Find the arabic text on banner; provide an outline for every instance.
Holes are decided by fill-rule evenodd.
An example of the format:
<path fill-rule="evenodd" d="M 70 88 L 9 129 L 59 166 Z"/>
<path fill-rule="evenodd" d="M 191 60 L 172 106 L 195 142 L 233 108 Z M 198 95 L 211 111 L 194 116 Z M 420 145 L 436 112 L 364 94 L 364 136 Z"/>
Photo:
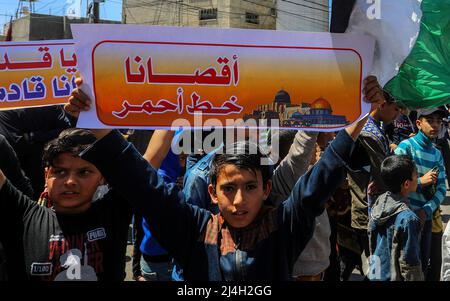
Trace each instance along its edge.
<path fill-rule="evenodd" d="M 226 120 L 276 120 L 281 128 L 337 130 L 354 122 L 368 111 L 368 105 L 362 102 L 362 82 L 370 69 L 374 42 L 366 36 L 236 29 L 217 29 L 108 25 L 101 26 L 73 25 L 72 30 L 77 41 L 80 68 L 86 84 L 83 88 L 94 101 L 93 111 L 81 115 L 79 126 L 97 128 L 105 127 L 158 128 L 170 127 L 174 120 L 186 120 L 191 126 L 200 127 L 194 120 L 200 116 L 204 122 L 211 120 L 217 121 L 216 126 L 227 126 Z"/>
<path fill-rule="evenodd" d="M 74 51 L 73 41 L 60 41 L 22 42 L 8 42 L 0 43 L 0 110 L 52 105 L 66 103 L 67 99 L 75 85 L 75 78 L 79 76 L 77 66 L 77 57 Z"/>

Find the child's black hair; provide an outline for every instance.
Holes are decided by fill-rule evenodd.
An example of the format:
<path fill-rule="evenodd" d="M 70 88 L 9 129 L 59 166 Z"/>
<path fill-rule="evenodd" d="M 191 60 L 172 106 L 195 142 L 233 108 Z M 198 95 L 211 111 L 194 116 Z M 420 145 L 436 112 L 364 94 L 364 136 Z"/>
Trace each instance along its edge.
<path fill-rule="evenodd" d="M 257 171 L 260 171 L 262 175 L 263 185 L 265 186 L 271 177 L 272 169 L 270 165 L 262 164 L 263 158 L 268 158 L 255 143 L 248 141 L 239 141 L 228 147 L 224 147 L 221 152 L 216 154 L 212 162 L 210 173 L 210 181 L 215 192 L 217 183 L 217 179 L 220 172 L 224 165 L 229 164 L 235 165 L 238 169 L 244 169 L 256 174 Z"/>
<path fill-rule="evenodd" d="M 416 171 L 416 166 L 413 160 L 409 156 L 403 155 L 393 155 L 384 159 L 381 165 L 381 172 L 380 174 L 386 187 L 393 193 L 400 193 L 401 189 L 401 185 L 407 180 L 412 180 L 413 173 Z"/>
<path fill-rule="evenodd" d="M 84 129 L 74 128 L 63 130 L 57 138 L 47 143 L 44 149 L 43 158 L 43 163 L 45 167 L 54 166 L 55 161 L 60 154 L 67 153 L 77 156 L 84 150 L 89 146 L 96 141 L 96 138 L 92 132 L 88 130 Z"/>

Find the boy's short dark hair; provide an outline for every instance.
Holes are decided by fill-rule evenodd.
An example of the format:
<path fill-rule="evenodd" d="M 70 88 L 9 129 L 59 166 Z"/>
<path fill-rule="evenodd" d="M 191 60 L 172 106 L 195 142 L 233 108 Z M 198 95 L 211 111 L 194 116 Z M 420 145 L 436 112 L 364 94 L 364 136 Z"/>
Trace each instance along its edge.
<path fill-rule="evenodd" d="M 266 185 L 271 176 L 271 172 L 272 170 L 270 165 L 261 165 L 262 158 L 268 158 L 255 143 L 248 141 L 238 141 L 230 146 L 223 148 L 221 153 L 217 153 L 214 157 L 209 174 L 210 176 L 210 181 L 215 192 L 217 183 L 217 179 L 220 172 L 224 165 L 229 164 L 235 165 L 238 169 L 244 169 L 254 173 L 255 175 L 258 170 L 260 171 L 262 175 L 263 185 Z"/>
<path fill-rule="evenodd" d="M 389 104 L 396 103 L 396 101 L 394 97 L 388 92 L 385 90 L 383 90 L 383 95 L 386 102 L 387 103 Z"/>
<path fill-rule="evenodd" d="M 393 155 L 384 159 L 381 165 L 381 172 L 380 174 L 386 187 L 393 193 L 400 193 L 401 189 L 401 185 L 407 180 L 412 180 L 412 176 L 417 167 L 414 162 L 409 156 L 403 155 Z"/>
<path fill-rule="evenodd" d="M 394 103 L 401 109 L 406 109 L 407 107 L 402 103 L 396 100 L 390 93 L 385 90 L 383 90 L 383 95 L 385 100 L 388 105 L 394 104 Z"/>
<path fill-rule="evenodd" d="M 89 146 L 96 141 L 95 135 L 91 131 L 84 129 L 74 128 L 70 128 L 62 131 L 59 136 L 55 139 L 47 143 L 44 149 L 43 159 L 43 163 L 45 167 L 54 166 L 55 161 L 60 154 L 67 153 L 77 156 L 84 150 Z"/>

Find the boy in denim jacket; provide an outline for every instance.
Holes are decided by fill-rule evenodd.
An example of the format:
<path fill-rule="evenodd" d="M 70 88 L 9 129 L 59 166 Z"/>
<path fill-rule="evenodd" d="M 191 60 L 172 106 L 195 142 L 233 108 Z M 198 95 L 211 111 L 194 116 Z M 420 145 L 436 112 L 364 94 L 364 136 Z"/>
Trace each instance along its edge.
<path fill-rule="evenodd" d="M 394 156 L 386 157 L 381 166 L 381 175 L 386 185 L 389 190 L 378 197 L 373 206 L 371 211 L 368 229 L 370 255 L 369 264 L 370 268 L 368 278 L 373 281 L 423 281 L 424 277 L 421 265 L 419 237 L 421 226 L 420 220 L 414 212 L 408 207 L 409 201 L 407 197 L 410 192 L 417 191 L 417 172 L 415 164 L 410 157 L 404 155 Z"/>

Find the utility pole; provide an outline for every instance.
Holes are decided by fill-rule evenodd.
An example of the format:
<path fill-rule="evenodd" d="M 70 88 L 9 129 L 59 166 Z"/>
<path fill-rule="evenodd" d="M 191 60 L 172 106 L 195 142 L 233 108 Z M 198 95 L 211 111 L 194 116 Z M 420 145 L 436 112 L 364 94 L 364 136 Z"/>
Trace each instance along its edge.
<path fill-rule="evenodd" d="M 35 4 L 34 2 L 38 1 L 36 0 L 29 0 L 29 8 L 31 13 L 34 13 L 35 11 Z"/>
<path fill-rule="evenodd" d="M 94 0 L 93 12 L 94 18 L 94 23 L 99 23 L 99 11 L 100 13 L 99 6 L 100 3 L 99 2 Z"/>
<path fill-rule="evenodd" d="M 128 5 L 127 2 L 127 0 L 123 0 L 122 3 L 123 3 L 122 6 L 122 24 L 126 24 L 127 22 L 126 23 L 127 17 L 127 13 L 126 9 Z"/>
<path fill-rule="evenodd" d="M 178 26 L 181 26 L 182 24 L 182 17 L 181 19 L 182 13 L 181 15 L 182 7 L 182 0 L 178 0 Z"/>
<path fill-rule="evenodd" d="M 105 1 L 103 0 L 92 0 L 88 8 L 89 14 L 89 23 L 99 23 L 100 17 L 99 15 L 100 13 L 99 5 Z"/>

